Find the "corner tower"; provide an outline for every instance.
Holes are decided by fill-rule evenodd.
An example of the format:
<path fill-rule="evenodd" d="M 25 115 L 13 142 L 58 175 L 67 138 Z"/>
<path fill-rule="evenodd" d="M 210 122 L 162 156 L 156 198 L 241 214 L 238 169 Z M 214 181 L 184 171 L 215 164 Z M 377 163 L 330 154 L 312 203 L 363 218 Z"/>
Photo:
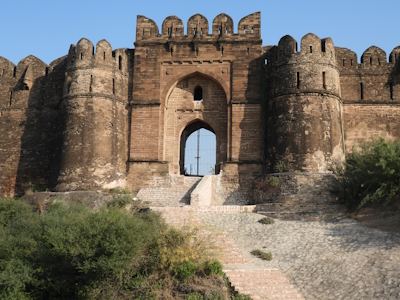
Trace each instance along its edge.
<path fill-rule="evenodd" d="M 344 155 L 339 71 L 336 62 L 335 48 L 331 39 L 319 39 L 316 35 L 309 33 L 301 39 L 301 51 L 297 52 L 297 42 L 291 36 L 286 36 L 281 39 L 277 47 L 272 47 L 265 55 L 267 78 L 266 127 L 266 149 L 265 158 L 267 171 L 272 173 L 278 171 L 277 165 L 285 165 L 285 171 L 294 172 L 329 173 L 334 163 L 343 159 Z"/>
<path fill-rule="evenodd" d="M 112 51 L 110 44 L 104 40 L 97 43 L 96 50 L 91 42 L 86 39 L 81 39 L 76 46 L 72 45 L 69 50 L 66 74 L 63 93 L 63 99 L 61 107 L 62 113 L 65 118 L 65 128 L 63 134 L 63 148 L 60 173 L 58 179 L 56 190 L 58 191 L 121 187 L 125 185 L 126 162 L 127 158 L 128 114 L 127 103 L 128 105 L 129 50 L 123 49 Z"/>

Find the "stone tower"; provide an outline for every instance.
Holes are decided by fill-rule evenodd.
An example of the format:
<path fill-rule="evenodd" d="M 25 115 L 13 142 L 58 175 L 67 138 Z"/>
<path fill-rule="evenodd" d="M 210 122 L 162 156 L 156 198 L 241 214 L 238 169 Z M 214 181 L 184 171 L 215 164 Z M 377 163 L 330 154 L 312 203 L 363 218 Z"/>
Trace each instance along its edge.
<path fill-rule="evenodd" d="M 88 39 L 81 39 L 76 46 L 71 45 L 69 52 L 63 94 L 62 106 L 65 128 L 63 134 L 63 147 L 60 172 L 56 188 L 57 191 L 62 191 L 79 189 L 110 188 L 124 185 L 126 169 L 128 129 L 128 111 L 127 107 L 128 101 L 129 76 L 128 63 L 129 51 L 122 49 L 113 51 L 109 43 L 104 40 L 97 43 L 96 52 L 93 45 Z"/>
<path fill-rule="evenodd" d="M 278 46 L 270 49 L 265 56 L 265 67 L 267 75 L 266 140 L 266 163 L 268 172 L 277 172 L 277 165 L 283 163 L 286 171 L 293 172 L 326 173 L 330 171 L 334 163 L 342 160 L 344 156 L 341 103 L 339 72 L 336 62 L 335 48 L 331 39 L 319 39 L 315 34 L 308 34 L 302 38 L 300 52 L 297 51 L 297 42 L 290 36 L 283 37 L 279 42 Z"/>

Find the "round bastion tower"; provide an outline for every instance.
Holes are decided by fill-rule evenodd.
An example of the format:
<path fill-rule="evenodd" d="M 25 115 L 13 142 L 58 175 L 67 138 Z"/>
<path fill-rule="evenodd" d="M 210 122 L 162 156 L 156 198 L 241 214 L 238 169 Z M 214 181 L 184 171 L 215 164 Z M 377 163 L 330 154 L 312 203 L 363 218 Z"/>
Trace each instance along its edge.
<path fill-rule="evenodd" d="M 271 173 L 284 171 L 289 172 L 320 173 L 330 173 L 335 162 L 343 161 L 344 155 L 341 104 L 339 73 L 336 62 L 335 48 L 331 39 L 319 39 L 316 35 L 309 33 L 301 39 L 301 51 L 297 52 L 297 42 L 291 36 L 286 36 L 281 39 L 278 46 L 271 49 L 266 55 L 267 90 L 266 151 L 265 155 L 267 171 Z"/>
<path fill-rule="evenodd" d="M 104 188 L 125 187 L 125 181 L 127 154 L 128 114 L 127 106 L 128 102 L 128 50 L 120 49 L 113 52 L 109 43 L 104 40 L 97 43 L 95 52 L 92 43 L 86 39 L 81 39 L 77 44 L 70 47 L 68 56 L 66 76 L 63 93 L 63 99 L 61 107 L 64 116 L 63 147 L 61 165 L 56 188 L 57 191 L 77 190 L 88 190 L 98 188 Z"/>

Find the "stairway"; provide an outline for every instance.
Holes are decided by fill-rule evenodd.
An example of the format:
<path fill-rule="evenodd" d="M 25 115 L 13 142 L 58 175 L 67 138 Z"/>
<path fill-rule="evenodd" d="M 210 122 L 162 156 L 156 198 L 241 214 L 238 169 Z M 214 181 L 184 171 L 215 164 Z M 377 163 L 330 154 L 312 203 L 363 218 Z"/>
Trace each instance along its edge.
<path fill-rule="evenodd" d="M 183 176 L 181 182 L 174 182 L 171 187 L 161 187 L 141 188 L 138 194 L 137 198 L 143 201 L 149 202 L 150 205 L 154 207 L 156 206 L 163 207 L 177 206 L 190 205 L 190 195 L 200 181 L 202 177 Z"/>
<path fill-rule="evenodd" d="M 224 268 L 224 272 L 228 277 L 232 287 L 238 292 L 242 294 L 250 295 L 254 300 L 259 299 L 303 299 L 301 295 L 280 272 L 278 269 L 269 268 L 269 269 L 252 266 L 243 266 L 238 269 L 234 269 Z"/>
<path fill-rule="evenodd" d="M 168 224 L 177 228 L 181 228 L 187 226 L 190 228 L 199 228 L 198 237 L 209 241 L 217 247 L 216 256 L 223 265 L 223 271 L 226 274 L 233 289 L 237 292 L 251 296 L 253 300 L 260 299 L 285 299 L 290 300 L 299 299 L 303 299 L 301 295 L 289 282 L 281 273 L 278 269 L 272 268 L 267 268 L 251 265 L 247 258 L 241 251 L 231 236 L 226 232 L 218 232 L 203 225 L 199 217 L 200 213 L 211 213 L 206 210 L 203 211 L 196 207 L 185 206 L 187 207 L 153 207 L 152 210 L 160 212 Z M 231 210 L 219 210 L 213 213 L 235 213 Z M 237 211 L 236 213 L 243 213 L 243 211 Z"/>

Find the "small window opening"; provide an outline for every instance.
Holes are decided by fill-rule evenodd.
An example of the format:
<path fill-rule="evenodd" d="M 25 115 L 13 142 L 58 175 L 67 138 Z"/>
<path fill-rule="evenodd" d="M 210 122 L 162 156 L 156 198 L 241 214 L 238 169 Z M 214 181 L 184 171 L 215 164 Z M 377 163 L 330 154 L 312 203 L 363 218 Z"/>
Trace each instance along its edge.
<path fill-rule="evenodd" d="M 324 89 L 326 89 L 326 79 L 325 72 L 322 72 L 323 86 Z"/>
<path fill-rule="evenodd" d="M 393 85 L 394 84 L 390 83 L 390 99 L 393 100 Z"/>
<path fill-rule="evenodd" d="M 364 99 L 363 94 L 363 83 L 360 83 L 360 97 L 362 101 Z"/>
<path fill-rule="evenodd" d="M 251 29 L 251 34 L 253 34 L 254 33 L 253 26 Z"/>
<path fill-rule="evenodd" d="M 14 67 L 13 76 L 14 77 L 16 77 L 16 67 Z"/>
<path fill-rule="evenodd" d="M 266 66 L 268 63 L 268 59 L 266 57 L 264 62 Z"/>
<path fill-rule="evenodd" d="M 90 80 L 90 84 L 89 91 L 92 92 L 92 85 L 93 79 L 93 75 L 91 75 Z"/>
<path fill-rule="evenodd" d="M 92 55 L 95 55 L 95 50 L 93 46 L 92 51 Z"/>
<path fill-rule="evenodd" d="M 148 55 L 148 49 L 146 49 L 145 52 L 145 56 L 147 59 Z"/>
<path fill-rule="evenodd" d="M 312 46 L 310 46 L 310 53 L 312 53 Z"/>
<path fill-rule="evenodd" d="M 170 51 L 170 55 L 172 58 L 173 54 L 173 48 L 171 46 Z"/>
<path fill-rule="evenodd" d="M 321 43 L 321 48 L 322 52 L 326 52 L 325 41 L 326 40 L 322 40 Z"/>
<path fill-rule="evenodd" d="M 2 77 L 4 77 L 5 73 L 5 69 L 2 69 Z"/>
<path fill-rule="evenodd" d="M 300 85 L 300 81 L 299 72 L 297 72 L 297 89 L 299 89 Z"/>
<path fill-rule="evenodd" d="M 372 65 L 372 56 L 370 59 L 370 65 Z"/>
<path fill-rule="evenodd" d="M 246 28 L 244 28 L 244 32 L 242 33 L 246 34 Z"/>
<path fill-rule="evenodd" d="M 195 89 L 194 94 L 194 100 L 197 101 L 201 101 L 202 103 L 203 99 L 202 88 L 199 86 L 198 85 Z"/>
<path fill-rule="evenodd" d="M 50 68 L 46 67 L 45 72 L 45 76 L 48 76 L 48 73 L 49 69 Z"/>
<path fill-rule="evenodd" d="M 202 35 L 203 34 L 202 27 L 200 30 L 200 35 Z"/>
<path fill-rule="evenodd" d="M 225 54 L 224 53 L 224 47 L 221 47 L 221 55 Z"/>
<path fill-rule="evenodd" d="M 249 46 L 247 49 L 247 55 L 249 55 L 250 51 Z"/>
<path fill-rule="evenodd" d="M 118 61 L 119 70 L 123 69 L 122 68 L 122 58 L 123 57 L 119 56 L 119 63 Z"/>
<path fill-rule="evenodd" d="M 81 53 L 81 60 L 83 57 L 83 53 Z"/>
<path fill-rule="evenodd" d="M 115 80 L 113 77 L 112 82 L 112 92 L 114 96 L 115 94 Z"/>
<path fill-rule="evenodd" d="M 12 104 L 12 99 L 13 93 L 11 90 L 10 93 L 9 106 L 13 105 Z"/>
<path fill-rule="evenodd" d="M 299 51 L 298 50 L 298 43 L 296 41 L 295 48 L 295 52 Z"/>
<path fill-rule="evenodd" d="M 380 58 L 378 58 L 378 65 L 382 64 L 380 62 Z"/>
<path fill-rule="evenodd" d="M 344 58 L 342 62 L 343 66 L 345 66 L 345 60 Z"/>
<path fill-rule="evenodd" d="M 106 58 L 106 54 L 107 53 L 103 52 L 103 60 L 107 59 Z"/>
<path fill-rule="evenodd" d="M 395 63 L 397 60 L 397 54 L 395 54 Z"/>
<path fill-rule="evenodd" d="M 196 28 L 193 28 L 193 34 L 195 37 L 196 33 Z"/>
<path fill-rule="evenodd" d="M 364 61 L 363 57 L 361 57 L 361 63 L 365 62 Z"/>
<path fill-rule="evenodd" d="M 351 60 L 350 63 L 351 61 L 351 66 L 353 66 L 353 59 L 351 59 Z"/>
<path fill-rule="evenodd" d="M 68 94 L 70 94 L 71 83 L 68 83 L 67 90 Z"/>
<path fill-rule="evenodd" d="M 221 35 L 221 29 L 219 29 L 219 35 Z"/>
<path fill-rule="evenodd" d="M 225 31 L 225 34 L 228 34 L 228 29 L 226 27 Z"/>
<path fill-rule="evenodd" d="M 333 52 L 331 50 L 331 58 L 333 58 Z"/>

